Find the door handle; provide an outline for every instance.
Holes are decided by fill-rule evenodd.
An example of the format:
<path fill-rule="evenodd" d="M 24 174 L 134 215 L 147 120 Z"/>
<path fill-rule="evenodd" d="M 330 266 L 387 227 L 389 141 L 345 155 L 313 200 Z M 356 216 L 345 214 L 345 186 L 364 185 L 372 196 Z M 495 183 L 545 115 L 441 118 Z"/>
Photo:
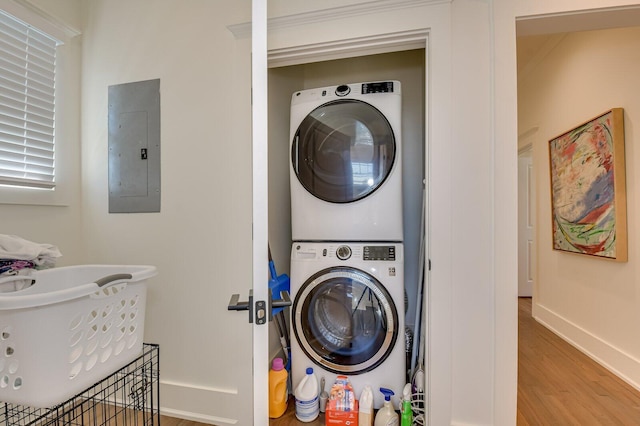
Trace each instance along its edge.
<path fill-rule="evenodd" d="M 269 316 L 269 321 L 272 321 L 274 312 L 275 309 L 287 307 L 292 305 L 292 302 L 290 298 L 289 292 L 285 290 L 280 291 L 280 299 L 273 299 L 272 289 L 269 289 L 270 296 L 269 303 L 270 301 Z"/>
<path fill-rule="evenodd" d="M 240 301 L 240 294 L 234 294 L 232 295 L 228 305 L 228 310 L 233 311 L 240 311 L 249 310 L 249 323 L 253 323 L 253 290 L 249 290 L 249 294 L 248 301 Z"/>
<path fill-rule="evenodd" d="M 256 301 L 254 308 L 253 290 L 249 290 L 249 296 L 247 301 L 240 301 L 240 294 L 233 294 L 228 304 L 228 311 L 249 311 L 249 323 L 254 323 L 254 311 L 256 324 L 260 325 L 272 320 L 273 316 L 272 311 L 274 309 L 287 307 L 293 304 L 287 291 L 280 291 L 280 299 L 273 299 L 271 290 L 269 290 L 270 295 L 269 302 L 269 306 L 268 311 L 265 301 Z"/>
<path fill-rule="evenodd" d="M 290 298 L 289 292 L 284 290 L 280 292 L 280 295 L 281 299 L 273 299 L 273 295 L 271 295 L 271 308 L 275 309 L 276 308 L 282 308 L 293 305 L 292 304 L 292 302 Z"/>

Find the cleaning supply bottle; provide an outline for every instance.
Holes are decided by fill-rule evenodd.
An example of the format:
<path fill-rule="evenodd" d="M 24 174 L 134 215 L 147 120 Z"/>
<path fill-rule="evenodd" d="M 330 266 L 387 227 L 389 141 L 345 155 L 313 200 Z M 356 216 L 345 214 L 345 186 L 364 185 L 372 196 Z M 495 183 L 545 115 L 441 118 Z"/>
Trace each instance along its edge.
<path fill-rule="evenodd" d="M 373 426 L 373 392 L 370 386 L 366 385 L 360 396 L 359 405 L 358 422 L 358 426 Z"/>
<path fill-rule="evenodd" d="M 411 389 L 412 387 L 410 383 L 407 383 L 403 390 L 403 395 L 400 408 L 401 416 L 401 426 L 412 426 L 413 420 L 413 414 L 411 406 Z"/>
<path fill-rule="evenodd" d="M 319 386 L 317 378 L 314 373 L 313 368 L 310 367 L 306 369 L 306 375 L 299 383 L 295 391 L 295 410 L 297 419 L 303 422 L 310 422 L 316 419 L 319 414 L 319 396 L 318 394 Z"/>
<path fill-rule="evenodd" d="M 287 389 L 288 375 L 287 371 L 284 367 L 284 363 L 282 358 L 275 358 L 272 363 L 272 367 L 269 372 L 269 418 L 277 418 L 283 415 L 287 408 Z"/>
<path fill-rule="evenodd" d="M 395 411 L 391 402 L 391 397 L 395 394 L 392 390 L 384 388 L 380 388 L 385 400 L 383 406 L 377 413 L 375 417 L 375 421 L 374 426 L 399 426 L 399 419 L 398 415 Z"/>

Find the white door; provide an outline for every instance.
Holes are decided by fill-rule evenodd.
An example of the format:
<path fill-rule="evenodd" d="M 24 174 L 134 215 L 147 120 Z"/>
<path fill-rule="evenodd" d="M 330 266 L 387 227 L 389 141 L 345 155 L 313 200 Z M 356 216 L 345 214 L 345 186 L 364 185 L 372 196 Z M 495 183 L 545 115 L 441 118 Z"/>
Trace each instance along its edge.
<path fill-rule="evenodd" d="M 252 264 L 253 270 L 251 290 L 238 287 L 237 291 L 246 291 L 246 294 L 234 294 L 229 303 L 228 310 L 237 310 L 237 321 L 245 322 L 252 330 L 252 339 L 246 341 L 242 338 L 236 339 L 234 351 L 246 353 L 253 351 L 253 365 L 238 365 L 234 367 L 238 377 L 239 390 L 248 384 L 251 390 L 243 395 L 246 400 L 240 401 L 231 397 L 228 402 L 235 406 L 234 412 L 238 415 L 233 419 L 228 419 L 230 424 L 265 426 L 269 425 L 268 408 L 268 374 L 269 370 L 268 343 L 268 285 L 269 279 L 268 258 L 267 149 L 267 9 L 266 0 L 252 0 L 251 66 L 252 162 L 252 231 L 253 236 L 252 253 Z"/>
<path fill-rule="evenodd" d="M 267 109 L 267 4 L 267 0 L 252 0 L 252 85 L 252 143 L 253 201 L 252 205 L 253 225 L 253 295 L 256 301 L 268 301 L 268 280 L 269 276 L 268 265 L 268 201 Z M 268 333 L 268 322 L 260 323 L 261 309 L 267 309 L 258 307 L 253 311 L 256 313 L 253 324 L 253 423 L 247 423 L 257 426 L 269 425 L 268 408 L 268 379 L 269 365 L 268 348 L 269 344 Z"/>
<path fill-rule="evenodd" d="M 531 297 L 533 293 L 534 240 L 535 209 L 534 198 L 535 193 L 534 189 L 532 149 L 530 147 L 519 154 L 518 161 L 518 297 Z"/>

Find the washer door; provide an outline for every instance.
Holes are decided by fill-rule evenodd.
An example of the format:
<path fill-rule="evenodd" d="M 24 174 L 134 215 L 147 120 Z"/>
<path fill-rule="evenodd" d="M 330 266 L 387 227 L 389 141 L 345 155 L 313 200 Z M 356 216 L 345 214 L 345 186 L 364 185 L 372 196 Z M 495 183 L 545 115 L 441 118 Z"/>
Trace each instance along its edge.
<path fill-rule="evenodd" d="M 338 374 L 357 375 L 374 369 L 388 357 L 395 345 L 398 335 L 398 314 L 394 303 L 384 286 L 372 276 L 365 272 L 352 267 L 334 267 L 322 270 L 307 280 L 296 296 L 293 307 L 293 323 L 294 333 L 302 349 L 311 360 L 325 369 Z"/>
<path fill-rule="evenodd" d="M 333 203 L 347 203 L 356 201 L 369 195 L 381 186 L 390 173 L 395 159 L 396 145 L 393 131 L 386 117 L 377 109 L 368 103 L 351 99 L 344 99 L 327 103 L 317 108 L 307 115 L 298 128 L 292 143 L 292 166 L 302 186 L 315 197 Z"/>

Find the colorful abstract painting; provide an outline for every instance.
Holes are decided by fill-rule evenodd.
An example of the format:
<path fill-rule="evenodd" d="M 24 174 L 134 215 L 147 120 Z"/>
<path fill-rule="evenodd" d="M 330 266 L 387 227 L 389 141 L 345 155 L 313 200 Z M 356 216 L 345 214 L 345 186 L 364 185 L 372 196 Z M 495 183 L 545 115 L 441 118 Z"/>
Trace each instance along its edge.
<path fill-rule="evenodd" d="M 623 261 L 627 261 L 626 211 L 623 109 L 615 108 L 602 115 L 587 122 L 549 142 L 551 177 L 553 234 L 553 249 Z"/>

